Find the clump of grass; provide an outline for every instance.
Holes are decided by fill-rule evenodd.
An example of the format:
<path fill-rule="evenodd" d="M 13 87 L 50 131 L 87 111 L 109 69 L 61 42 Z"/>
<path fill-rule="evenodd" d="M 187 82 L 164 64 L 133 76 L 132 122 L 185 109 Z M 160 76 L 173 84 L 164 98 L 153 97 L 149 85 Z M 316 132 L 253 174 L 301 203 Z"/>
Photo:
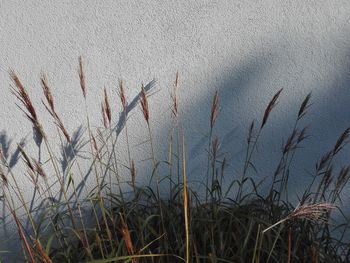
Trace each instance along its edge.
<path fill-rule="evenodd" d="M 29 155 L 23 146 L 18 146 L 30 179 L 35 190 L 38 207 L 30 208 L 17 179 L 0 148 L 0 176 L 5 204 L 16 225 L 22 245 L 23 261 L 30 262 L 193 262 L 346 262 L 350 255 L 350 249 L 346 240 L 350 219 L 346 216 L 346 223 L 332 228 L 328 225 L 334 209 L 341 210 L 339 203 L 341 194 L 349 179 L 350 166 L 337 168 L 335 160 L 345 146 L 350 134 L 350 129 L 346 129 L 338 138 L 328 152 L 323 155 L 317 163 L 311 182 L 306 188 L 299 204 L 289 202 L 288 185 L 291 165 L 301 145 L 308 137 L 308 126 L 301 126 L 301 120 L 305 117 L 310 106 L 311 93 L 307 95 L 298 109 L 294 126 L 281 149 L 281 157 L 271 178 L 271 187 L 266 192 L 259 186 L 263 183 L 251 175 L 258 142 L 282 93 L 282 89 L 276 92 L 266 107 L 260 123 L 252 122 L 248 130 L 245 159 L 241 170 L 236 174 L 226 174 L 227 159 L 220 154 L 220 138 L 215 135 L 220 103 L 220 93 L 215 91 L 208 117 L 209 127 L 207 169 L 205 175 L 205 196 L 199 196 L 191 186 L 186 170 L 191 163 L 186 156 L 185 134 L 181 126 L 181 110 L 179 74 L 177 72 L 171 93 L 170 108 L 171 123 L 168 154 L 164 162 L 170 169 L 158 169 L 162 157 L 153 144 L 154 139 L 151 128 L 152 120 L 148 90 L 143 84 L 138 95 L 129 105 L 126 86 L 120 80 L 117 92 L 121 109 L 118 119 L 114 119 L 113 107 L 106 88 L 103 90 L 102 113 L 103 127 L 96 130 L 91 127 L 87 104 L 87 84 L 83 69 L 83 59 L 79 57 L 78 77 L 85 105 L 88 136 L 86 143 L 90 150 L 88 160 L 90 167 L 85 173 L 74 140 L 56 111 L 54 95 L 44 74 L 41 81 L 44 98 L 43 103 L 65 141 L 61 141 L 62 147 L 67 143 L 72 151 L 63 150 L 64 158 L 68 162 L 67 169 L 60 168 L 58 164 L 59 157 L 52 152 L 50 144 L 58 142 L 50 141 L 38 117 L 36 107 L 16 74 L 9 73 L 16 86 L 11 90 L 20 103 L 20 107 L 32 124 L 37 137 L 44 142 L 49 159 L 45 162 Z M 151 170 L 149 186 L 139 184 L 137 178 L 138 164 L 132 157 L 127 123 L 130 110 L 135 106 L 135 100 L 139 104 L 148 130 L 147 140 L 150 148 Z M 118 157 L 118 143 L 120 134 L 115 128 L 124 128 L 128 162 L 124 163 Z M 95 187 L 85 196 L 80 195 L 81 189 L 85 187 L 85 177 L 95 177 Z M 16 207 L 18 202 L 24 207 L 25 217 L 18 217 Z M 166 199 L 160 193 L 160 188 L 166 184 L 170 187 Z M 343 229 L 339 237 L 334 234 L 334 229 Z M 75 174 L 80 173 L 80 183 Z M 58 189 L 52 186 L 58 182 Z M 25 226 L 25 219 L 31 223 Z"/>

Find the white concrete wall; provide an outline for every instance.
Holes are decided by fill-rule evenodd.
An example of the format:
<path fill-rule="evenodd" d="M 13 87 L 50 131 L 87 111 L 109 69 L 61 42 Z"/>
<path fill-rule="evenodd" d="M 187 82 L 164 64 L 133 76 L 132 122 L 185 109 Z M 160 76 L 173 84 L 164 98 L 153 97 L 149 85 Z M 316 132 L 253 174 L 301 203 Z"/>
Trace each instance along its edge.
<path fill-rule="evenodd" d="M 40 116 L 52 137 L 56 136 L 56 131 L 49 125 L 50 121 L 40 102 L 42 95 L 39 80 L 41 72 L 47 73 L 57 102 L 57 109 L 71 133 L 83 122 L 84 109 L 77 71 L 77 57 L 83 55 L 85 62 L 89 109 L 94 125 L 101 124 L 100 109 L 101 90 L 103 86 L 107 87 L 116 105 L 116 88 L 119 77 L 125 81 L 130 100 L 136 95 L 142 82 L 147 83 L 156 77 L 158 93 L 151 98 L 151 117 L 155 134 L 161 138 L 159 145 L 166 142 L 166 132 L 169 125 L 169 95 L 177 70 L 180 74 L 181 97 L 180 102 L 187 139 L 189 156 L 191 160 L 189 170 L 193 179 L 202 180 L 199 167 L 205 159 L 206 135 L 208 131 L 210 101 L 215 89 L 219 90 L 221 110 L 216 132 L 223 141 L 222 152 L 227 152 L 232 170 L 240 171 L 244 138 L 250 121 L 254 119 L 260 120 L 264 109 L 273 94 L 280 88 L 284 88 L 280 101 L 262 138 L 258 166 L 262 176 L 268 176 L 277 161 L 281 143 L 292 126 L 299 106 L 306 94 L 312 91 L 312 105 L 306 123 L 310 124 L 312 136 L 304 146 L 303 154 L 297 156 L 291 181 L 297 190 L 309 179 L 304 169 L 311 171 L 317 158 L 334 143 L 335 138 L 350 124 L 350 95 L 350 1 L 342 1 L 238 1 L 234 0 L 216 1 L 129 1 L 30 1 L 0 0 L 0 130 L 15 142 L 26 136 L 29 150 L 31 146 L 31 126 L 15 105 L 16 101 L 9 88 L 11 83 L 8 72 L 12 68 L 18 73 L 38 108 Z M 134 145 L 145 139 L 143 134 L 144 130 L 138 128 L 141 117 L 137 108 L 130 125 Z M 144 158 L 143 151 L 134 146 L 133 153 L 138 161 Z M 343 161 L 350 161 L 347 155 Z"/>

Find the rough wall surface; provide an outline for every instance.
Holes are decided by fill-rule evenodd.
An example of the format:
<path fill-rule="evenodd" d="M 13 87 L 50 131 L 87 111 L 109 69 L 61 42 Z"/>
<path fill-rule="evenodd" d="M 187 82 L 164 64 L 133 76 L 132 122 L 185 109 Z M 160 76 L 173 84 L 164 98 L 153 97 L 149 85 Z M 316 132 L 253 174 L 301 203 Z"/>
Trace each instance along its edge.
<path fill-rule="evenodd" d="M 126 83 L 129 100 L 139 92 L 140 82 L 147 83 L 155 77 L 157 93 L 151 98 L 151 112 L 154 132 L 159 136 L 159 147 L 165 143 L 169 121 L 169 95 L 177 70 L 180 75 L 182 120 L 187 136 L 191 175 L 199 181 L 201 162 L 205 160 L 209 119 L 210 101 L 215 89 L 219 91 L 221 109 L 216 132 L 222 140 L 222 150 L 231 162 L 231 170 L 240 170 L 245 135 L 250 121 L 254 119 L 260 121 L 265 106 L 274 93 L 283 87 L 284 91 L 266 132 L 262 136 L 258 165 L 261 176 L 267 176 L 276 163 L 282 141 L 291 129 L 300 103 L 307 94 L 312 90 L 312 103 L 306 123 L 310 125 L 312 135 L 296 162 L 291 182 L 296 190 L 307 181 L 305 170 L 311 171 L 317 158 L 332 145 L 337 137 L 350 123 L 349 101 L 350 97 L 350 1 L 238 1 L 234 0 L 216 1 L 211 0 L 187 1 L 30 1 L 0 0 L 0 131 L 15 143 L 26 137 L 30 149 L 31 141 L 31 126 L 15 105 L 15 98 L 10 92 L 9 69 L 15 70 L 27 87 L 43 121 L 51 124 L 41 104 L 42 94 L 39 79 L 42 72 L 46 72 L 57 102 L 57 110 L 65 121 L 68 130 L 73 131 L 85 123 L 84 110 L 77 71 L 77 59 L 80 54 L 84 57 L 88 87 L 88 108 L 95 126 L 101 125 L 100 108 L 103 86 L 107 87 L 117 109 L 116 90 L 118 79 L 122 78 Z M 131 120 L 131 130 L 134 146 L 144 140 L 139 124 L 142 120 L 138 107 Z M 144 153 L 135 146 L 134 150 L 135 158 L 141 162 Z M 56 130 L 51 127 L 51 136 L 57 136 Z"/>

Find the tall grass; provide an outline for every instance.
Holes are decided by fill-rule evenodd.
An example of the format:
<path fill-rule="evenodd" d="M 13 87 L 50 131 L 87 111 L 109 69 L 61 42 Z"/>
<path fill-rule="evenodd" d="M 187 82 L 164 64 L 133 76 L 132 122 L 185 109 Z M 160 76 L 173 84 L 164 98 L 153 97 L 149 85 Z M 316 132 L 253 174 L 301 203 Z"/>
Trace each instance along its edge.
<path fill-rule="evenodd" d="M 336 169 L 336 159 L 347 142 L 350 132 L 347 128 L 335 141 L 334 146 L 318 160 L 310 185 L 306 187 L 298 205 L 289 201 L 289 173 L 291 164 L 301 145 L 308 137 L 308 127 L 302 126 L 300 120 L 306 117 L 310 104 L 311 92 L 302 102 L 296 113 L 295 124 L 282 148 L 281 157 L 271 178 L 271 186 L 267 191 L 261 188 L 261 182 L 250 172 L 254 167 L 255 154 L 262 134 L 278 103 L 282 90 L 278 91 L 268 103 L 260 122 L 252 122 L 248 130 L 245 158 L 240 173 L 226 174 L 226 159 L 220 156 L 220 138 L 215 136 L 217 119 L 219 118 L 220 96 L 218 90 L 214 93 L 208 117 L 209 129 L 205 182 L 205 195 L 200 197 L 192 187 L 186 169 L 192 162 L 186 155 L 186 134 L 181 126 L 181 110 L 179 74 L 177 73 L 171 95 L 171 125 L 169 133 L 168 157 L 161 157 L 162 149 L 155 148 L 152 130 L 152 113 L 150 109 L 149 90 L 142 85 L 139 94 L 129 103 L 123 82 L 119 81 L 118 93 L 122 112 L 113 112 L 107 89 L 104 89 L 101 107 L 103 128 L 95 130 L 91 126 L 86 98 L 90 95 L 83 68 L 83 59 L 79 58 L 78 77 L 85 105 L 88 138 L 84 143 L 89 152 L 88 160 L 82 160 L 72 136 L 66 128 L 55 107 L 55 99 L 46 76 L 41 77 L 45 108 L 56 126 L 60 135 L 63 153 L 68 164 L 64 170 L 59 166 L 59 157 L 51 148 L 57 141 L 51 139 L 43 126 L 28 92 L 15 72 L 11 72 L 10 76 L 14 83 L 13 93 L 21 110 L 32 124 L 38 147 L 43 143 L 45 152 L 49 159 L 45 162 L 30 155 L 23 146 L 18 145 L 25 168 L 35 190 L 37 207 L 33 210 L 29 206 L 22 189 L 5 156 L 0 152 L 0 176 L 2 183 L 3 201 L 17 228 L 22 247 L 22 260 L 29 262 L 196 262 L 349 262 L 350 250 L 349 243 L 346 239 L 350 220 L 344 215 L 346 222 L 333 227 L 329 225 L 333 210 L 343 211 L 339 201 L 349 179 L 349 165 Z M 128 127 L 129 113 L 137 101 L 140 107 L 148 133 L 145 137 L 149 145 L 150 172 L 148 186 L 138 183 L 137 165 L 132 156 Z M 123 127 L 125 136 L 127 164 L 121 162 L 118 154 L 119 136 Z M 80 194 L 87 177 L 95 177 L 94 188 L 84 196 Z M 18 216 L 18 204 L 22 206 L 25 216 Z M 167 164 L 169 169 L 158 169 L 161 162 Z M 161 195 L 161 187 L 169 191 L 167 195 Z M 342 230 L 340 235 L 334 235 L 334 230 Z M 84 168 L 88 161 L 89 167 L 87 173 Z M 119 113 L 119 119 L 114 119 L 115 113 Z"/>

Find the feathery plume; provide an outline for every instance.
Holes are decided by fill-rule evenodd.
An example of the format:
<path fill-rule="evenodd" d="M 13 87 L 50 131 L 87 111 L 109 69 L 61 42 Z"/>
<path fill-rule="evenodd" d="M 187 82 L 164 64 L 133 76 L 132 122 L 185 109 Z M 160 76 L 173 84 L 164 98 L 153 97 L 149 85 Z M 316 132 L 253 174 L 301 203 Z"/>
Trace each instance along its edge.
<path fill-rule="evenodd" d="M 335 208 L 335 205 L 334 205 L 330 203 L 318 203 L 314 204 L 306 204 L 296 207 L 288 216 L 274 224 L 262 231 L 264 233 L 280 224 L 285 222 L 286 221 L 300 219 L 304 219 L 312 221 L 325 220 L 322 217 Z"/>

